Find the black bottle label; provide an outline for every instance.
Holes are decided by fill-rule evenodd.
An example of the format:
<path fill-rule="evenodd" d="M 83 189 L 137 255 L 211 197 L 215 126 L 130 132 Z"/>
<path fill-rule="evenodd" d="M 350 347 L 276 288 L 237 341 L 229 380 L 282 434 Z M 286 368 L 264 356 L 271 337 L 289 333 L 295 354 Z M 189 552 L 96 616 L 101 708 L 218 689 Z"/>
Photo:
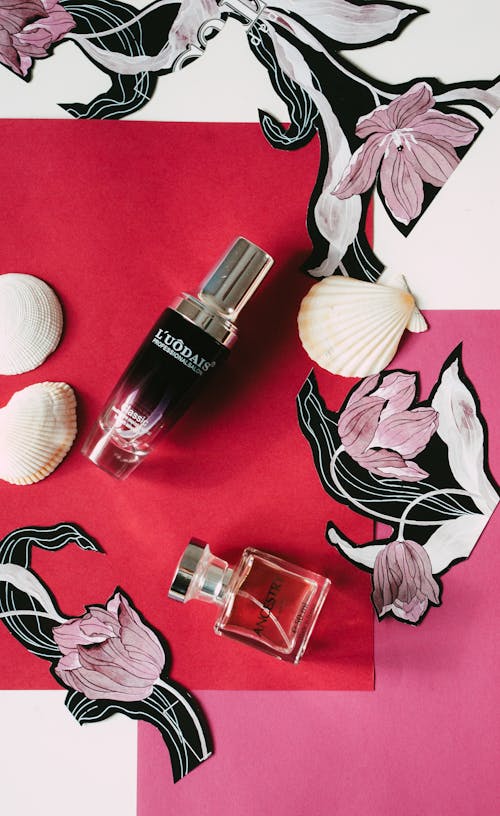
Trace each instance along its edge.
<path fill-rule="evenodd" d="M 103 416 L 103 425 L 108 428 L 112 427 L 123 443 L 147 447 L 162 428 L 170 428 L 186 409 L 195 397 L 200 386 L 212 370 L 227 357 L 229 350 L 174 310 L 169 308 L 161 316 L 148 335 L 114 390 Z"/>
<path fill-rule="evenodd" d="M 200 376 L 207 372 L 216 365 L 218 359 L 213 359 L 212 348 L 207 351 L 204 347 L 204 352 L 211 355 L 212 359 L 207 359 L 198 351 L 193 350 L 189 345 L 187 345 L 183 336 L 177 336 L 171 333 L 172 327 L 167 328 L 163 327 L 158 328 L 151 342 L 197 375 Z M 199 339 L 196 337 L 197 344 L 199 345 Z"/>

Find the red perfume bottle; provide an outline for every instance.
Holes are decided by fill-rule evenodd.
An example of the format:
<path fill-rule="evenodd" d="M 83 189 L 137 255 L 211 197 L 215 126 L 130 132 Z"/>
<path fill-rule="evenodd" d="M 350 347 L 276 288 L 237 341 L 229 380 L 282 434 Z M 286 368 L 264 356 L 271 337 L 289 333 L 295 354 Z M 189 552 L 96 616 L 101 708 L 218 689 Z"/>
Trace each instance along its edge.
<path fill-rule="evenodd" d="M 331 584 L 329 579 L 270 554 L 251 548 L 245 549 L 238 565 L 231 569 L 227 562 L 214 556 L 205 542 L 192 538 L 179 563 L 169 591 L 169 597 L 182 602 L 197 599 L 219 604 L 221 610 L 214 626 L 215 632 L 244 642 L 283 660 L 296 663 L 301 659 Z"/>

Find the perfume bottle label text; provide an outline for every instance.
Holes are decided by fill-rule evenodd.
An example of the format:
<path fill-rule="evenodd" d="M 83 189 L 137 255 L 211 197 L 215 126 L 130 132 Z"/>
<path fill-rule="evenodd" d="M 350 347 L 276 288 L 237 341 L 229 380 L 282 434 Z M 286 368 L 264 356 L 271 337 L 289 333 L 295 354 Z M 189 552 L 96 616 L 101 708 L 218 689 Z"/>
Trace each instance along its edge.
<path fill-rule="evenodd" d="M 277 596 L 282 585 L 282 583 L 277 581 L 273 581 L 270 586 L 265 599 L 262 604 L 262 608 L 260 609 L 259 616 L 257 623 L 253 630 L 260 638 L 263 635 L 265 626 L 271 616 L 274 607 L 277 601 Z"/>
<path fill-rule="evenodd" d="M 146 416 L 138 412 L 129 406 L 119 408 L 114 405 L 111 409 L 116 418 L 115 422 L 118 425 L 122 425 L 125 430 L 130 431 L 134 431 L 145 423 L 147 418 Z"/>
<path fill-rule="evenodd" d="M 181 338 L 173 336 L 165 329 L 159 328 L 153 338 L 152 343 L 190 369 L 196 374 L 201 375 L 216 365 L 216 361 L 208 361 L 201 355 L 193 351 Z"/>

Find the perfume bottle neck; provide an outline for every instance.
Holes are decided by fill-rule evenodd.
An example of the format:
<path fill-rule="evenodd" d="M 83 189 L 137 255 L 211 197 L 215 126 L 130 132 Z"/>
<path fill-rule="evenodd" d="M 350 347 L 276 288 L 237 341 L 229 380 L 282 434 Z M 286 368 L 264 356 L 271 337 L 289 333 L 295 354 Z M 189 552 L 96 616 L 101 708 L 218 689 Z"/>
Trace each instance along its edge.
<path fill-rule="evenodd" d="M 227 562 L 213 555 L 207 543 L 192 538 L 179 563 L 169 591 L 169 597 L 182 602 L 186 602 L 192 599 L 202 600 L 218 604 L 223 604 L 225 600 L 228 586 L 233 573 Z"/>
<path fill-rule="evenodd" d="M 220 344 L 228 348 L 233 346 L 237 338 L 237 329 L 232 321 L 222 314 L 214 310 L 197 298 L 188 294 L 183 294 L 179 301 L 173 307 L 175 311 L 200 328 Z"/>
<path fill-rule="evenodd" d="M 221 559 L 212 557 L 212 561 L 206 568 L 199 584 L 196 597 L 200 600 L 203 600 L 221 605 L 225 602 L 226 598 L 227 589 L 233 574 L 233 570 Z"/>

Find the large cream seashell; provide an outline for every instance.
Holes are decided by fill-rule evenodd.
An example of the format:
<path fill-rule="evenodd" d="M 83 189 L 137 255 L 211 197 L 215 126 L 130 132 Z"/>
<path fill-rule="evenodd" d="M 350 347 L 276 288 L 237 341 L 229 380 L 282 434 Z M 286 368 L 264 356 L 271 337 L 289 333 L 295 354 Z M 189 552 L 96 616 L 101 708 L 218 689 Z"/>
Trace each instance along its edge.
<path fill-rule="evenodd" d="M 72 446 L 77 431 L 75 395 L 71 387 L 65 383 L 55 382 L 43 382 L 35 384 L 15 393 L 6 406 L 0 409 L 0 478 L 12 484 L 25 485 L 42 480 L 58 466 Z"/>
<path fill-rule="evenodd" d="M 366 282 L 346 277 L 329 277 L 314 285 L 301 303 L 298 316 L 298 324 L 300 339 L 307 353 L 314 362 L 332 373 L 350 377 L 361 377 L 380 372 L 390 363 L 396 352 L 402 335 L 405 329 L 415 332 L 425 331 L 428 327 L 414 300 L 402 276 L 392 277 L 390 285 Z"/>
<path fill-rule="evenodd" d="M 57 348 L 63 328 L 63 317 L 61 305 L 53 290 L 43 281 L 35 276 L 18 273 L 8 273 L 0 276 L 0 374 L 17 374 L 32 370 L 38 366 Z"/>

